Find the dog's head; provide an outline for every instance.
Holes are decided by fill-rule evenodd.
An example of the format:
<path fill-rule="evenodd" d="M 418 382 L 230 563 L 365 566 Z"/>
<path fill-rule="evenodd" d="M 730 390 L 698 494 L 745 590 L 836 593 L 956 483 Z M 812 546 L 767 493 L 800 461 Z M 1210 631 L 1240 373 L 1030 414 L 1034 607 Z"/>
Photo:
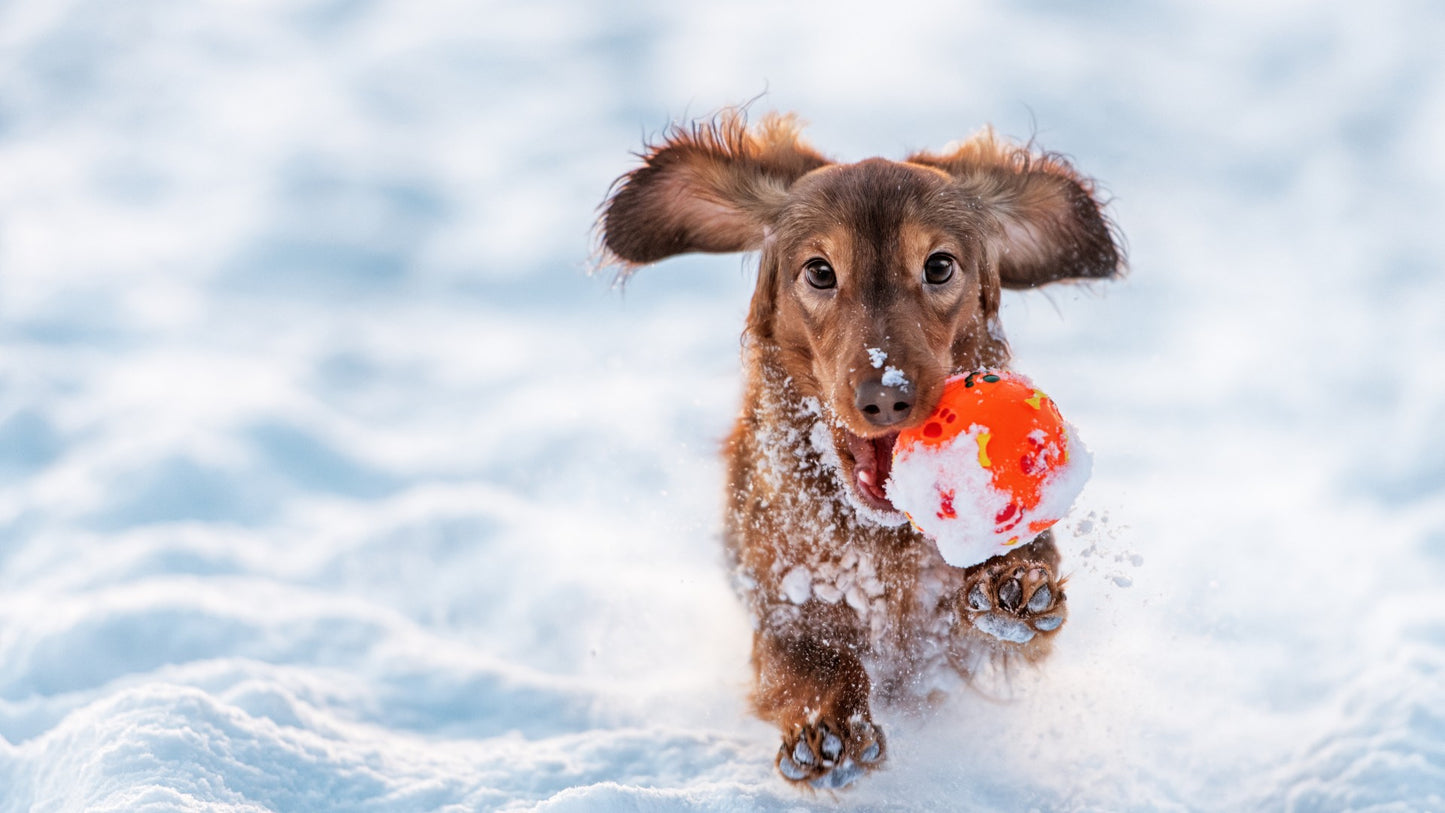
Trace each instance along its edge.
<path fill-rule="evenodd" d="M 851 164 L 834 164 L 802 142 L 792 118 L 770 116 L 751 129 L 735 114 L 707 124 L 676 130 L 644 155 L 644 165 L 619 179 L 599 223 L 605 250 L 626 272 L 679 253 L 761 251 L 760 269 L 747 327 L 749 338 L 770 350 L 801 396 L 817 398 L 829 415 L 842 472 L 859 504 L 885 517 L 896 516 L 883 491 L 897 431 L 929 415 L 951 373 L 1004 363 L 1008 352 L 997 322 L 1001 288 L 1031 288 L 1051 282 L 1111 277 L 1121 267 L 1122 257 L 1090 184 L 1061 159 L 998 141 L 988 130 L 943 154 L 919 153 L 901 163 L 877 158 Z"/>

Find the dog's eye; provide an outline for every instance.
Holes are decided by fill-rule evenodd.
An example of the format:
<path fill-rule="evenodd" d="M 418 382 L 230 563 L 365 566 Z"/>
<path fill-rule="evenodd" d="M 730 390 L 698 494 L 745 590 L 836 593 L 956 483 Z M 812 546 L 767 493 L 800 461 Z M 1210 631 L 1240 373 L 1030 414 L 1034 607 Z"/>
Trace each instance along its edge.
<path fill-rule="evenodd" d="M 835 287 L 837 282 L 836 275 L 832 267 L 825 261 L 821 259 L 812 259 L 805 265 L 805 275 L 808 282 L 815 289 L 831 289 Z"/>
<path fill-rule="evenodd" d="M 934 253 L 928 257 L 924 264 L 924 278 L 927 283 L 937 285 L 945 283 L 952 278 L 955 268 L 955 261 L 950 255 L 943 253 Z"/>

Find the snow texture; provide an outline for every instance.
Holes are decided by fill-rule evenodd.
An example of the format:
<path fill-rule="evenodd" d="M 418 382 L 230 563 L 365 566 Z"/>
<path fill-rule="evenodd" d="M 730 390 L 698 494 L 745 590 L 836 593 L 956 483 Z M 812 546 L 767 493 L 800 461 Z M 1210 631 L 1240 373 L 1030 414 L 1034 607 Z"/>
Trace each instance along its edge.
<path fill-rule="evenodd" d="M 865 4 L 515 2 L 58 0 L 0 6 L 0 786 L 0 811 L 1220 810 L 1439 810 L 1445 807 L 1445 401 L 1445 203 L 1445 7 L 1435 3 Z M 750 630 L 726 578 L 718 536 L 723 475 L 716 451 L 737 411 L 739 340 L 752 280 L 736 257 L 685 257 L 636 274 L 622 295 L 587 270 L 594 209 L 648 132 L 763 93 L 752 108 L 800 111 L 813 144 L 845 160 L 939 147 L 984 125 L 1068 154 L 1099 186 L 1129 242 L 1131 273 L 1120 282 L 1006 294 L 1001 320 L 1020 368 L 1046 382 L 1094 449 L 1095 474 L 1061 533 L 1070 616 L 1045 667 L 1007 675 L 1008 702 L 959 693 L 927 718 L 887 718 L 889 763 L 838 797 L 800 795 L 773 773 L 778 734 L 745 712 Z"/>

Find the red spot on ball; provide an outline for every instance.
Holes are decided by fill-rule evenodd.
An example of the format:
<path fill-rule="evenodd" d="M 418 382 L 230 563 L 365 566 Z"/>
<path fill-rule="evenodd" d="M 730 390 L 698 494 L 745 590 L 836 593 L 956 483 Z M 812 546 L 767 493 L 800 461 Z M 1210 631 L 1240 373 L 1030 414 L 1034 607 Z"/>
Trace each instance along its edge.
<path fill-rule="evenodd" d="M 1018 524 L 1022 518 L 1022 513 L 1019 506 L 1015 502 L 1011 502 L 996 514 L 996 531 L 1000 533 L 1010 530 Z"/>
<path fill-rule="evenodd" d="M 923 432 L 924 436 L 930 438 L 936 438 L 941 436 L 943 430 L 942 425 L 936 422 L 930 422 L 924 427 Z"/>
<path fill-rule="evenodd" d="M 955 491 L 951 490 L 946 491 L 939 489 L 940 503 L 940 509 L 937 513 L 938 518 L 943 519 L 957 519 L 957 514 L 953 506 L 953 502 L 955 495 Z"/>

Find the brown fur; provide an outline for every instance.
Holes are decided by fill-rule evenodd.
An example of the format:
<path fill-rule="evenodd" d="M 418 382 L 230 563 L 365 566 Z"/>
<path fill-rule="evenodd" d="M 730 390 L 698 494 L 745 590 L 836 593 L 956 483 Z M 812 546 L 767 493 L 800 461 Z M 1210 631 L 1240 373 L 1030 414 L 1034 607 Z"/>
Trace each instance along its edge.
<path fill-rule="evenodd" d="M 600 222 L 605 250 L 624 272 L 679 253 L 761 250 L 759 273 L 745 331 L 743 412 L 725 447 L 728 466 L 727 544 L 742 597 L 756 620 L 754 709 L 782 729 L 778 766 L 791 781 L 838 788 L 883 761 L 885 744 L 870 712 L 873 701 L 910 703 L 937 695 L 940 672 L 968 679 L 987 665 L 1042 659 L 1066 615 L 1058 554 L 1048 533 L 1010 553 L 969 568 L 950 568 L 927 540 L 862 494 L 856 480 L 902 426 L 920 422 L 931 412 L 946 379 L 957 372 L 1006 365 L 1009 352 L 997 323 L 1001 289 L 1116 275 L 1122 255 L 1090 183 L 1058 156 L 1034 154 L 985 132 L 943 154 L 919 153 L 902 162 L 872 159 L 853 164 L 833 164 L 801 141 L 793 118 L 770 116 L 751 129 L 738 114 L 726 114 L 709 123 L 675 129 L 614 187 Z M 903 425 L 879 427 L 854 404 L 859 387 L 882 374 L 871 350 L 907 376 L 914 405 Z M 923 278 L 924 263 L 940 252 L 954 261 L 952 278 L 938 285 Z M 810 284 L 806 266 L 822 259 L 837 276 L 831 289 Z"/>

